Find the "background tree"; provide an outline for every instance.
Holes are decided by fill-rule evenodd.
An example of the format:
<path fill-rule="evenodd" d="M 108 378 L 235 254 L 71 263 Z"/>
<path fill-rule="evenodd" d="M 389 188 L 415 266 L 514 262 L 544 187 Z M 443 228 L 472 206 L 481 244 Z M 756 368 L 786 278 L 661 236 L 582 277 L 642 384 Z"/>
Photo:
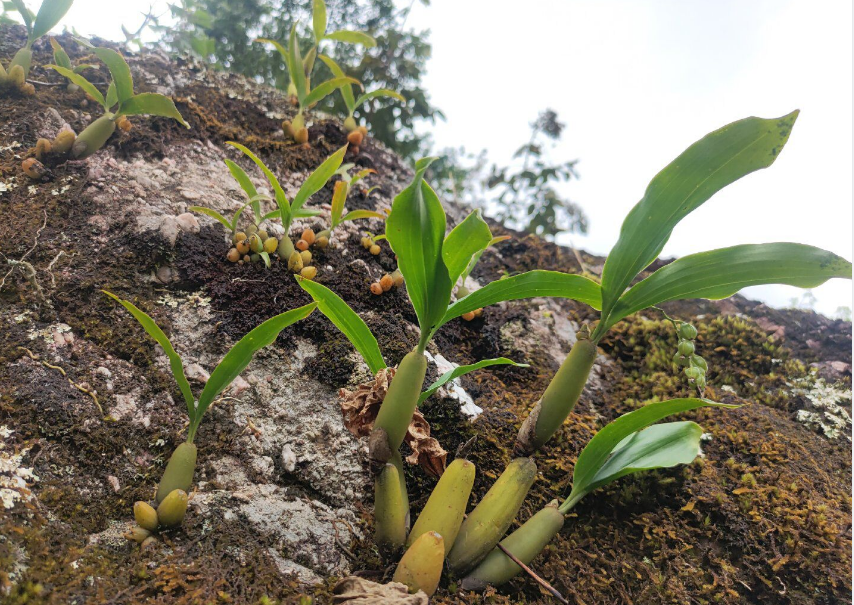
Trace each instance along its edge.
<path fill-rule="evenodd" d="M 415 132 L 415 124 L 422 120 L 434 121 L 443 115 L 431 103 L 422 83 L 422 75 L 432 51 L 427 32 L 405 27 L 414 0 L 404 8 L 397 8 L 393 0 L 339 0 L 328 2 L 329 30 L 350 29 L 367 32 L 377 40 L 377 46 L 367 51 L 360 46 L 323 42 L 322 51 L 333 58 L 347 74 L 361 81 L 367 90 L 389 88 L 400 92 L 407 100 L 406 104 L 392 103 L 379 99 L 367 103 L 357 111 L 357 117 L 368 124 L 372 135 L 404 157 L 412 159 L 426 151 L 425 137 Z M 304 25 L 300 32 L 304 45 L 308 44 L 313 0 L 180 0 L 170 6 L 175 23 L 154 25 L 161 36 L 161 44 L 171 52 L 190 53 L 218 67 L 248 76 L 286 90 L 289 79 L 284 63 L 277 51 L 252 41 L 260 37 L 283 41 L 287 39 L 293 22 L 298 21 Z M 347 111 L 339 93 L 325 99 L 325 109 L 345 116 Z M 318 61 L 312 79 L 319 82 L 333 77 L 327 67 Z"/>
<path fill-rule="evenodd" d="M 485 150 L 476 155 L 469 153 L 463 148 L 447 148 L 436 154 L 440 157 L 430 168 L 429 177 L 435 185 L 437 193 L 445 199 L 483 208 L 485 213 L 511 227 L 551 239 L 560 232 L 586 233 L 588 225 L 587 218 L 580 207 L 560 194 L 556 188 L 559 183 L 579 178 L 575 168 L 578 160 L 554 164 L 549 161 L 544 145 L 546 140 L 559 141 L 564 127 L 553 110 L 547 109 L 531 125 L 530 139 L 513 153 L 513 162 L 505 166 L 492 165 L 489 174 L 484 174 L 487 161 Z"/>

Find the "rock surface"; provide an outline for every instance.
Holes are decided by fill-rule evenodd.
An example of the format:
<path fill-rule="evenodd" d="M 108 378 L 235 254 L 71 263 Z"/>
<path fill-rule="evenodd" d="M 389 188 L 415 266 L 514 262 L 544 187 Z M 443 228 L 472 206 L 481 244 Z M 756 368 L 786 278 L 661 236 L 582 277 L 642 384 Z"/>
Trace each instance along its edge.
<path fill-rule="evenodd" d="M 61 86 L 39 88 L 35 98 L 0 96 L 0 253 L 33 266 L 35 281 L 19 268 L 6 275 L 0 289 L 0 592 L 11 603 L 259 603 L 263 597 L 301 604 L 301 595 L 330 603 L 334 579 L 358 571 L 380 580 L 389 575 L 370 540 L 370 485 L 365 444 L 343 428 L 336 391 L 366 381 L 371 374 L 344 338 L 318 313 L 284 331 L 275 344 L 262 351 L 209 412 L 200 428 L 196 489 L 185 525 L 143 552 L 123 539 L 135 500 L 148 500 L 170 453 L 186 436 L 186 416 L 165 357 L 130 316 L 98 291 L 108 288 L 151 314 L 173 341 L 196 394 L 229 346 L 262 320 L 310 301 L 281 263 L 236 265 L 225 261 L 228 239 L 219 223 L 187 209 L 202 204 L 230 216 L 245 200 L 222 160 L 229 157 L 247 169 L 259 191 L 269 189 L 262 175 L 225 141 L 238 140 L 263 157 L 291 197 L 310 170 L 347 141 L 339 122 L 316 113 L 310 121 L 310 150 L 286 142 L 278 124 L 294 111 L 282 94 L 235 76 L 154 55 L 130 56 L 137 88 L 172 95 L 192 130 L 162 118 L 136 117 L 130 133 L 118 133 L 88 161 L 56 163 L 43 181 L 29 181 L 19 167 L 39 136 L 52 137 L 66 123 L 79 132 L 97 112 L 91 103 Z M 587 498 L 534 567 L 563 594 L 579 603 L 841 603 L 851 590 L 851 324 L 800 311 L 778 311 L 736 296 L 721 302 L 692 301 L 667 305 L 668 313 L 694 322 L 700 330 L 698 346 L 710 364 L 710 397 L 745 406 L 732 412 L 704 411 L 693 414 L 708 432 L 702 459 L 686 468 L 638 475 Z M 435 435 L 449 452 L 476 434 L 477 499 L 507 462 L 516 429 L 569 349 L 581 324 L 596 318 L 591 310 L 573 302 L 539 299 L 496 305 L 472 322 L 455 320 L 441 330 L 432 347 L 428 382 L 454 364 L 505 355 L 532 368 L 497 367 L 449 383 L 424 409 Z M 538 460 L 541 474 L 519 518 L 523 520 L 568 485 L 573 462 L 590 436 L 607 421 L 652 399 L 684 395 L 688 390 L 669 363 L 676 342 L 670 326 L 651 310 L 618 325 L 603 342 L 593 376 L 573 417 Z M 363 231 L 382 232 L 381 221 L 342 224 L 327 251 L 314 251 L 319 281 L 341 294 L 373 329 L 389 364 L 395 364 L 417 341 L 414 313 L 399 289 L 375 297 L 367 287 L 396 266 L 389 248 L 373 257 L 358 244 Z M 473 277 L 483 285 L 509 272 L 539 268 L 580 272 L 575 256 L 565 249 L 494 226 L 514 239 L 485 254 Z M 344 160 L 377 170 L 366 181 L 376 191 L 351 193 L 347 208 L 386 209 L 412 174 L 396 156 L 369 140 Z M 553 602 L 522 578 L 490 596 L 451 593 L 445 581 L 435 603 Z M 324 214 L 295 224 L 291 234 L 327 226 L 331 183 L 310 200 Z M 406 470 L 415 514 L 435 482 L 415 467 Z M 6 62 L 23 40 L 20 28 L 0 29 L 0 61 Z M 45 40 L 35 44 L 35 65 L 51 61 Z M 36 66 L 34 78 L 59 83 L 58 75 Z M 62 38 L 75 63 L 84 50 Z M 581 254 L 594 273 L 604 259 Z"/>

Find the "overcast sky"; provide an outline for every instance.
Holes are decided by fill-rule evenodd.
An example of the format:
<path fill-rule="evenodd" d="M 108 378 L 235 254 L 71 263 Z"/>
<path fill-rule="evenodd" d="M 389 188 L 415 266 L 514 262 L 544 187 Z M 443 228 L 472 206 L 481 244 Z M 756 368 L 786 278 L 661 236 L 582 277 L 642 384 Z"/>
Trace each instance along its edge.
<path fill-rule="evenodd" d="M 545 107 L 555 109 L 567 126 L 561 143 L 550 152 L 554 161 L 577 159 L 581 179 L 568 185 L 566 195 L 583 207 L 591 221 L 588 236 L 571 236 L 574 245 L 602 255 L 615 243 L 624 214 L 640 199 L 649 180 L 686 147 L 710 131 L 745 116 L 778 117 L 798 108 L 802 111 L 784 152 L 771 168 L 750 175 L 721 192 L 677 226 L 662 255 L 673 256 L 742 243 L 794 241 L 825 247 L 849 259 L 852 255 L 852 2 L 848 0 L 531 0 L 433 0 L 428 8 L 416 3 L 407 25 L 431 30 L 433 52 L 425 82 L 434 102 L 448 117 L 431 131 L 439 148 L 465 146 L 470 152 L 486 148 L 491 161 L 507 164 L 514 150 L 528 138 L 528 124 Z M 110 2 L 110 11 L 103 11 L 104 0 L 76 0 L 64 23 L 83 33 L 119 40 L 121 23 L 134 28 L 151 2 L 140 0 Z M 814 290 L 818 310 L 832 315 L 840 305 L 851 307 L 851 282 L 835 280 Z M 776 286 L 749 289 L 748 295 L 784 307 L 802 292 L 794 288 Z"/>

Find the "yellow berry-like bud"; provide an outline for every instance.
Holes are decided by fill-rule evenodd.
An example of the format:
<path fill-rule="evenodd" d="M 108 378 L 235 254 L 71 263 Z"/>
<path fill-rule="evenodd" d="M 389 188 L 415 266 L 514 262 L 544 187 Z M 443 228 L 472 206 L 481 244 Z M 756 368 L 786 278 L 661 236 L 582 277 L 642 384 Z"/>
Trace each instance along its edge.
<path fill-rule="evenodd" d="M 466 321 L 472 321 L 475 317 L 475 313 L 473 312 L 466 312 L 468 313 L 463 313 L 461 317 Z"/>
<path fill-rule="evenodd" d="M 239 251 L 235 248 L 231 248 L 227 254 L 227 258 L 230 262 L 234 263 L 240 260 L 240 255 Z"/>
<path fill-rule="evenodd" d="M 380 283 L 379 282 L 375 282 L 370 285 L 370 289 L 372 293 L 376 295 L 380 295 L 383 293 L 383 289 Z"/>
<path fill-rule="evenodd" d="M 19 65 L 14 65 L 8 72 L 7 76 L 8 80 L 20 88 L 25 82 L 25 73 L 23 67 Z"/>
<path fill-rule="evenodd" d="M 151 506 L 145 502 L 141 501 L 137 501 L 133 506 L 135 520 L 140 527 L 151 532 L 156 531 L 158 524 L 158 518 L 156 510 Z"/>
<path fill-rule="evenodd" d="M 232 243 L 236 245 L 239 242 L 243 241 L 247 239 L 247 235 L 243 232 L 236 232 L 232 237 Z"/>
<path fill-rule="evenodd" d="M 249 237 L 248 241 L 250 250 L 255 253 L 259 253 L 264 250 L 264 245 L 262 240 L 257 233 Z"/>
<path fill-rule="evenodd" d="M 304 265 L 302 258 L 299 252 L 295 251 L 288 260 L 288 269 L 294 272 L 299 272 L 303 269 Z"/>
<path fill-rule="evenodd" d="M 354 146 L 358 146 L 362 144 L 363 136 L 358 130 L 354 130 L 356 131 L 351 132 L 347 135 L 347 139 L 350 144 Z"/>
<path fill-rule="evenodd" d="M 39 179 L 47 173 L 47 171 L 43 164 L 34 158 L 28 158 L 22 162 L 22 169 L 29 178 L 34 179 Z"/>
<path fill-rule="evenodd" d="M 187 492 L 177 489 L 169 493 L 160 504 L 157 509 L 158 520 L 161 525 L 167 528 L 172 528 L 180 525 L 186 513 L 188 502 Z"/>
<path fill-rule="evenodd" d="M 246 255 L 250 250 L 249 246 L 249 242 L 248 238 L 238 241 L 235 246 L 237 250 L 240 255 Z"/>
<path fill-rule="evenodd" d="M 124 132 L 129 132 L 132 128 L 132 124 L 129 119 L 125 116 L 121 116 L 116 119 L 116 124 L 117 128 L 118 128 Z"/>
<path fill-rule="evenodd" d="M 301 234 L 301 240 L 304 240 L 308 245 L 312 245 L 315 241 L 315 234 L 313 230 L 306 228 Z"/>
<path fill-rule="evenodd" d="M 68 153 L 71 149 L 76 139 L 76 134 L 70 130 L 61 130 L 54 139 L 52 145 L 52 149 L 55 153 L 64 154 Z"/>
<path fill-rule="evenodd" d="M 296 248 L 301 251 L 304 251 L 308 249 L 309 245 L 309 244 L 306 240 L 302 239 L 299 239 L 296 244 Z"/>
<path fill-rule="evenodd" d="M 316 277 L 317 273 L 317 268 L 313 266 L 304 267 L 300 272 L 300 275 L 304 278 L 308 280 L 312 280 Z"/>
<path fill-rule="evenodd" d="M 358 126 L 353 116 L 349 116 L 344 120 L 343 124 L 345 128 L 348 132 L 352 132 L 358 128 Z"/>
<path fill-rule="evenodd" d="M 137 526 L 122 535 L 127 539 L 141 544 L 145 541 L 151 537 L 151 531 L 138 526 Z"/>
<path fill-rule="evenodd" d="M 35 155 L 37 159 L 41 160 L 45 154 L 51 153 L 52 146 L 50 141 L 44 138 L 39 138 L 35 146 Z"/>
<path fill-rule="evenodd" d="M 255 224 L 250 224 L 245 230 L 247 237 L 257 233 L 258 232 L 258 228 Z"/>
<path fill-rule="evenodd" d="M 271 254 L 275 252 L 278 246 L 278 240 L 274 237 L 269 237 L 264 240 L 263 244 L 263 248 L 266 252 Z"/>
<path fill-rule="evenodd" d="M 327 236 L 319 236 L 316 241 L 315 244 L 318 248 L 323 249 L 324 249 L 328 246 L 329 242 L 329 240 Z"/>
<path fill-rule="evenodd" d="M 391 275 L 393 282 L 395 286 L 400 287 L 404 284 L 404 278 L 400 270 L 396 269 Z"/>
<path fill-rule="evenodd" d="M 304 251 L 300 251 L 300 255 L 303 261 L 303 264 L 306 266 L 310 263 L 312 259 L 312 255 L 310 251 L 308 250 L 302 250 Z"/>
<path fill-rule="evenodd" d="M 361 243 L 363 247 L 367 249 L 371 247 L 373 244 L 373 240 L 369 237 L 365 236 L 361 238 Z"/>
<path fill-rule="evenodd" d="M 270 237 L 265 229 L 259 229 L 257 232 L 258 236 L 260 237 L 262 241 L 265 241 Z"/>
<path fill-rule="evenodd" d="M 381 249 L 379 245 L 375 243 L 371 245 L 369 250 L 372 255 L 379 255 L 381 251 Z"/>
<path fill-rule="evenodd" d="M 386 274 L 380 279 L 379 283 L 383 291 L 386 292 L 390 290 L 394 284 L 392 277 L 388 274 Z"/>
<path fill-rule="evenodd" d="M 363 135 L 363 138 L 367 138 L 368 132 L 367 128 L 363 125 L 360 125 L 357 130 Z"/>
<path fill-rule="evenodd" d="M 483 308 L 479 308 L 474 310 L 475 317 L 479 317 L 482 316 L 483 312 Z"/>
<path fill-rule="evenodd" d="M 291 121 L 285 120 L 282 124 L 282 128 L 285 133 L 289 138 L 295 138 L 295 133 L 293 129 Z"/>
<path fill-rule="evenodd" d="M 300 144 L 304 144 L 308 142 L 309 137 L 308 130 L 303 127 L 295 133 L 294 139 L 296 143 Z"/>

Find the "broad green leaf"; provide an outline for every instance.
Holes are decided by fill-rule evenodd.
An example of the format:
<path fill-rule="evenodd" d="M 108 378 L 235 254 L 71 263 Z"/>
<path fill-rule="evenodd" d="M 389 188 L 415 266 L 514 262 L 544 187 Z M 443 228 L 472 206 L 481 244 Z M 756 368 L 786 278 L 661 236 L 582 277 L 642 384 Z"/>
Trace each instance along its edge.
<path fill-rule="evenodd" d="M 492 238 L 492 239 L 486 247 L 473 255 L 465 269 L 461 275 L 464 281 L 471 273 L 485 251 L 490 247 L 504 241 L 511 239 L 510 236 L 497 236 Z"/>
<path fill-rule="evenodd" d="M 282 330 L 312 313 L 318 304 L 312 303 L 278 315 L 264 322 L 249 332 L 230 349 L 210 375 L 200 396 L 197 411 L 197 424 L 214 399 L 245 369 L 257 351 L 273 343 Z"/>
<path fill-rule="evenodd" d="M 327 10 L 324 0 L 314 0 L 312 13 L 313 21 L 313 30 L 316 43 L 320 41 L 324 36 L 327 25 Z"/>
<path fill-rule="evenodd" d="M 188 210 L 200 213 L 208 216 L 220 222 L 227 230 L 231 231 L 233 230 L 233 226 L 231 222 L 221 214 L 215 210 L 206 207 L 196 206 L 189 206 Z"/>
<path fill-rule="evenodd" d="M 297 212 L 313 194 L 322 189 L 338 169 L 342 161 L 347 150 L 347 145 L 345 145 L 330 156 L 317 168 L 313 171 L 303 183 L 295 196 L 291 205 L 292 211 Z"/>
<path fill-rule="evenodd" d="M 479 369 L 495 365 L 511 365 L 524 368 L 531 367 L 527 364 L 521 363 L 517 363 L 504 357 L 488 359 L 479 361 L 473 364 L 459 366 L 445 373 L 432 383 L 429 388 L 422 393 L 419 398 L 418 403 L 420 405 L 446 383 L 454 379 Z"/>
<path fill-rule="evenodd" d="M 383 220 L 387 218 L 384 214 L 372 211 L 359 209 L 361 210 L 354 210 L 349 212 L 342 218 L 340 222 L 371 218 Z"/>
<path fill-rule="evenodd" d="M 603 427 L 588 443 L 579 456 L 574 469 L 572 492 L 569 498 L 589 492 L 597 475 L 620 442 L 630 435 L 671 415 L 704 407 L 717 407 L 733 409 L 741 406 L 716 403 L 708 399 L 690 398 L 680 398 L 647 404 L 643 407 L 623 415 Z"/>
<path fill-rule="evenodd" d="M 292 26 L 289 39 L 288 64 L 291 79 L 297 91 L 297 97 L 303 106 L 303 100 L 308 92 L 305 74 L 302 68 L 302 58 L 299 47 L 299 41 L 297 37 L 296 31 L 297 21 Z"/>
<path fill-rule="evenodd" d="M 601 486 L 627 475 L 642 471 L 663 468 L 667 468 L 692 462 L 700 453 L 700 441 L 703 431 L 699 425 L 690 421 L 681 421 L 653 425 L 632 434 L 625 438 L 613 449 L 609 458 L 601 467 L 585 490 L 588 493 Z"/>
<path fill-rule="evenodd" d="M 107 89 L 105 100 L 105 107 L 109 110 L 116 105 L 118 101 L 115 83 L 111 81 Z"/>
<path fill-rule="evenodd" d="M 55 26 L 56 26 L 72 5 L 74 0 L 43 0 L 36 16 L 35 21 L 32 27 L 31 41 L 36 40 L 50 31 Z"/>
<path fill-rule="evenodd" d="M 290 204 L 278 180 L 275 176 L 259 158 L 246 147 L 234 141 L 228 141 L 227 144 L 237 148 L 250 158 L 264 173 L 273 189 L 283 226 L 287 232 L 292 220 Z"/>
<path fill-rule="evenodd" d="M 21 15 L 28 33 L 28 40 L 32 42 L 35 38 L 32 37 L 32 28 L 34 16 L 33 14 L 24 3 L 23 0 L 11 0 L 11 1 Z"/>
<path fill-rule="evenodd" d="M 789 115 L 774 119 L 747 118 L 733 123 L 709 134 L 691 146 L 665 168 L 650 182 L 642 199 L 629 213 L 623 223 L 618 241 L 608 256 L 602 273 L 603 319 L 607 318 L 613 307 L 637 274 L 657 258 L 677 223 L 721 189 L 750 173 L 773 164 L 786 142 L 799 112 L 795 111 Z"/>
<path fill-rule="evenodd" d="M 141 325 L 145 330 L 164 350 L 169 360 L 171 370 L 185 401 L 191 423 L 195 418 L 195 401 L 191 389 L 184 372 L 182 360 L 163 331 L 157 325 L 152 318 L 128 301 L 122 299 L 108 291 L 102 289 L 102 292 L 125 307 Z"/>
<path fill-rule="evenodd" d="M 269 255 L 266 251 L 263 251 L 259 253 L 259 255 L 264 261 L 266 267 L 269 268 L 271 265 L 271 263 Z"/>
<path fill-rule="evenodd" d="M 53 55 L 55 63 L 61 67 L 72 70 L 73 72 L 73 67 L 70 58 L 66 52 L 55 38 L 51 37 L 49 41 L 53 49 Z"/>
<path fill-rule="evenodd" d="M 172 99 L 161 94 L 157 93 L 140 93 L 120 102 L 118 114 L 125 115 L 151 115 L 167 117 L 174 119 L 187 128 L 190 128 L 189 124 L 185 121 L 176 107 Z"/>
<path fill-rule="evenodd" d="M 355 107 L 358 107 L 371 99 L 383 96 L 394 98 L 402 102 L 406 101 L 404 97 L 395 91 L 388 89 L 379 89 L 360 95 L 355 102 Z"/>
<path fill-rule="evenodd" d="M 299 276 L 295 276 L 299 284 L 313 299 L 317 304 L 319 309 L 347 338 L 362 356 L 374 375 L 386 366 L 375 337 L 362 319 L 336 294 L 331 290 L 313 281 L 307 280 Z"/>
<path fill-rule="evenodd" d="M 596 309 L 601 308 L 601 292 L 598 284 L 584 276 L 544 270 L 534 270 L 511 277 L 494 281 L 464 297 L 448 307 L 439 325 L 442 325 L 453 319 L 471 311 L 504 301 L 541 297 L 567 298 L 587 304 Z"/>
<path fill-rule="evenodd" d="M 359 44 L 369 48 L 376 46 L 376 42 L 374 38 L 364 33 L 355 31 L 343 30 L 339 30 L 325 35 L 324 38 L 351 44 Z"/>
<path fill-rule="evenodd" d="M 438 326 L 447 308 L 453 285 L 442 257 L 442 248 L 446 226 L 446 216 L 438 197 L 424 180 L 424 173 L 435 158 L 425 158 L 416 162 L 416 172 L 412 183 L 394 198 L 391 212 L 386 221 L 386 235 L 391 248 L 398 257 L 398 265 L 405 279 L 407 292 L 418 318 L 423 340 Z"/>
<path fill-rule="evenodd" d="M 486 248 L 492 239 L 492 235 L 488 226 L 481 216 L 480 210 L 474 210 L 445 237 L 442 247 L 442 257 L 447 269 L 452 284 L 454 284 L 466 268 L 472 257 Z"/>
<path fill-rule="evenodd" d="M 129 66 L 121 54 L 111 49 L 96 47 L 89 45 L 93 53 L 106 64 L 111 75 L 116 88 L 117 98 L 120 107 L 134 96 L 133 89 L 133 81 Z M 136 112 L 139 113 L 151 113 L 154 115 L 164 115 L 151 112 Z M 183 117 L 178 121 L 184 124 Z M 155 93 L 143 93 L 150 95 Z M 176 114 L 178 110 L 174 110 Z"/>
<path fill-rule="evenodd" d="M 852 263 L 832 253 L 812 246 L 793 243 L 771 243 L 764 244 L 741 245 L 690 255 L 676 260 L 660 269 L 628 290 L 617 302 L 608 320 L 609 326 L 632 313 L 666 301 L 692 298 L 719 299 L 729 297 L 745 287 L 766 284 L 784 284 L 804 288 L 813 288 L 832 278 L 852 278 Z"/>
<path fill-rule="evenodd" d="M 340 89 L 348 111 L 352 114 L 356 107 L 352 86 L 343 85 Z M 347 77 L 346 75 L 337 63 L 329 57 L 321 54 L 319 58 L 328 66 L 334 77 L 339 78 Z"/>
<path fill-rule="evenodd" d="M 75 73 L 71 70 L 57 65 L 46 65 L 46 67 L 53 69 L 81 88 L 86 93 L 95 99 L 99 104 L 107 109 L 110 109 L 106 106 L 104 97 L 100 91 L 83 76 Z"/>
<path fill-rule="evenodd" d="M 350 77 L 345 77 L 341 78 L 334 78 L 320 84 L 311 90 L 301 102 L 301 107 L 309 107 L 318 102 L 336 90 L 345 86 L 353 84 L 359 84 L 359 81 Z"/>

